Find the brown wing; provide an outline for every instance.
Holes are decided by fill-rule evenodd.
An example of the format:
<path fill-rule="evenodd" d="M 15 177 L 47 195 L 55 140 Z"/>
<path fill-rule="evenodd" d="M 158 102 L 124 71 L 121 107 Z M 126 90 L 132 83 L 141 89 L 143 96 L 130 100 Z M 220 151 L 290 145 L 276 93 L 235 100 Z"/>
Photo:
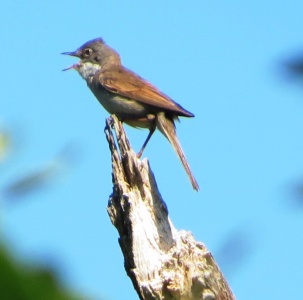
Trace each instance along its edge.
<path fill-rule="evenodd" d="M 194 115 L 175 102 L 169 97 L 163 93 L 154 86 L 133 72 L 127 69 L 122 66 L 116 66 L 109 69 L 101 71 L 99 75 L 99 81 L 103 87 L 112 92 L 137 101 L 156 107 L 161 108 L 165 110 L 177 113 L 177 115 L 182 116 L 193 117 Z"/>

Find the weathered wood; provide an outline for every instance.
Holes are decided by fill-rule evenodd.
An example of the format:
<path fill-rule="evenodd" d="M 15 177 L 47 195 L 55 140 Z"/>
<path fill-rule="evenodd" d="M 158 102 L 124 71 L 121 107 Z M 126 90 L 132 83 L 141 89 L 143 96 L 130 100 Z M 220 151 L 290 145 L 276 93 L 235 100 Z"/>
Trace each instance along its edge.
<path fill-rule="evenodd" d="M 231 300 L 235 299 L 227 283 L 215 262 L 213 257 L 204 244 L 196 241 L 192 234 L 183 230 L 177 231 L 168 216 L 167 207 L 161 196 L 147 159 L 141 160 L 137 158 L 136 154 L 131 148 L 121 124 L 116 117 L 113 116 L 107 120 L 105 131 L 111 153 L 112 167 L 113 192 L 109 200 L 107 210 L 112 223 L 117 229 L 120 237 L 119 241 L 124 257 L 126 272 L 131 279 L 134 287 L 138 294 L 140 299 L 149 300 L 159 299 L 190 300 L 202 299 L 207 300 Z M 115 137 L 113 133 L 112 128 L 114 129 Z"/>

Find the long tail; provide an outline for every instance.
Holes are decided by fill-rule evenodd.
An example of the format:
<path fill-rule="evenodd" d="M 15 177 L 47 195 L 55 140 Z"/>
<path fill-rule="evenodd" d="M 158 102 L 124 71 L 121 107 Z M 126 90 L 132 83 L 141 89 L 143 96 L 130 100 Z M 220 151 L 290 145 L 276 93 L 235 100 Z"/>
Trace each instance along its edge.
<path fill-rule="evenodd" d="M 173 120 L 174 119 L 166 117 L 164 112 L 162 112 L 157 114 L 156 123 L 157 121 L 157 127 L 161 132 L 169 141 L 173 147 L 175 151 L 179 157 L 182 163 L 194 189 L 197 191 L 199 190 L 199 186 L 194 176 L 193 175 L 180 144 L 177 137 L 176 132 L 175 125 Z"/>

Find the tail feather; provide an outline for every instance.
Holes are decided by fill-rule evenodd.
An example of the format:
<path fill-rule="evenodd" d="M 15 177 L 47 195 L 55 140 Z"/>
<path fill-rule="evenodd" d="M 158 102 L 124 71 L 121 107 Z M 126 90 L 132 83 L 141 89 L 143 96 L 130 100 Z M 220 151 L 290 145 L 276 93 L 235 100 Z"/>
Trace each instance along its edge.
<path fill-rule="evenodd" d="M 164 112 L 162 114 L 162 112 L 157 114 L 156 123 L 157 121 L 157 127 L 160 131 L 169 141 L 173 147 L 178 156 L 181 161 L 188 176 L 194 189 L 197 191 L 199 190 L 199 186 L 194 176 L 193 175 L 180 144 L 177 137 L 176 132 L 175 125 L 173 119 L 166 116 Z"/>

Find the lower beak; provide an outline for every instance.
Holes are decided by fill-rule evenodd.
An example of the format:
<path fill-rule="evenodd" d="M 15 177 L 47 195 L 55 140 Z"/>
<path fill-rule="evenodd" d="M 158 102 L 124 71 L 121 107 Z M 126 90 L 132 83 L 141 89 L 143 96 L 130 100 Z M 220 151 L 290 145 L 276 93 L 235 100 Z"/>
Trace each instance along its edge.
<path fill-rule="evenodd" d="M 62 70 L 62 71 L 66 71 L 72 69 L 76 69 L 76 71 L 79 66 L 79 64 L 77 63 L 69 67 Z"/>

